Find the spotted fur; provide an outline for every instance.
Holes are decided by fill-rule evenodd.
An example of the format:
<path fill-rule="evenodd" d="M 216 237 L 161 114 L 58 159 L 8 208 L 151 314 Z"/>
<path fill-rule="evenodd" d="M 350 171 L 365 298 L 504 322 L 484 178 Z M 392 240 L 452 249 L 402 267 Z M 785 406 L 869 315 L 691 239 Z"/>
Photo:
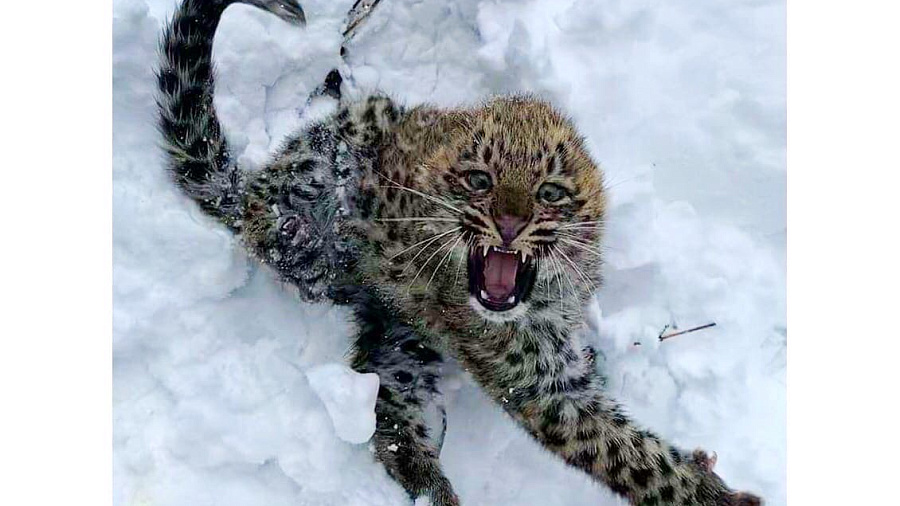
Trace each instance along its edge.
<path fill-rule="evenodd" d="M 448 110 L 427 106 L 407 108 L 380 94 L 341 105 L 335 114 L 291 136 L 262 171 L 243 171 L 232 162 L 213 108 L 212 40 L 221 15 L 232 0 L 184 0 L 163 34 L 159 80 L 160 125 L 175 180 L 202 209 L 235 230 L 252 254 L 298 288 L 304 299 L 351 305 L 359 326 L 351 365 L 358 371 L 377 373 L 381 381 L 376 408 L 377 426 L 373 441 L 376 456 L 412 497 L 428 496 L 436 506 L 460 504 L 439 464 L 444 418 L 438 383 L 444 361 L 456 359 L 500 406 L 545 448 L 637 505 L 760 505 L 756 496 L 731 492 L 712 471 L 712 461 L 703 452 L 685 453 L 633 423 L 606 393 L 590 349 L 576 337 L 584 322 L 583 308 L 600 283 L 601 244 L 606 198 L 601 174 L 572 123 L 545 102 L 530 96 L 501 97 L 475 107 Z M 510 248 L 533 266 L 533 282 L 514 309 L 500 312 L 487 309 L 472 296 L 470 265 L 489 247 Z M 296 24 L 303 21 L 303 11 L 291 0 L 245 0 Z M 325 89 L 338 96 L 339 76 L 330 75 Z M 504 220 L 519 224 L 511 234 Z"/>

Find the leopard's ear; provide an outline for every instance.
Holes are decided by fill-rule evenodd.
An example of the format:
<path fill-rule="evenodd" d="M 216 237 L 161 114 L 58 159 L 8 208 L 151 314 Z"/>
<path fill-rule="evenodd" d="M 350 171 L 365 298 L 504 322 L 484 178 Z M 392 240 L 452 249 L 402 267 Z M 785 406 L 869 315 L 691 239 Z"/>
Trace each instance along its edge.
<path fill-rule="evenodd" d="M 362 100 L 342 106 L 336 114 L 335 118 L 338 124 L 338 131 L 341 137 L 351 145 L 363 150 L 376 149 L 389 139 L 396 130 L 399 123 L 405 113 L 405 109 L 387 96 L 382 94 L 372 94 Z"/>

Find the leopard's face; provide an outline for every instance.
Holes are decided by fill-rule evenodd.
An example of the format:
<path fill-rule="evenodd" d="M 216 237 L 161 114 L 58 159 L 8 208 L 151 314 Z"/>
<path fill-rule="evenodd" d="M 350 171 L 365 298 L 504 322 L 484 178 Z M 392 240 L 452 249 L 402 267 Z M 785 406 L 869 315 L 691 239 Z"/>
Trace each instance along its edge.
<path fill-rule="evenodd" d="M 601 172 L 587 154 L 581 140 L 570 123 L 540 101 L 521 99 L 501 99 L 486 106 L 455 140 L 422 164 L 418 174 L 409 180 L 422 206 L 408 217 L 429 233 L 417 234 L 408 246 L 416 252 L 415 242 L 425 241 L 418 267 L 429 274 L 427 287 L 418 282 L 418 289 L 448 292 L 440 300 L 457 302 L 462 298 L 479 315 L 492 322 L 508 322 L 524 317 L 532 306 L 581 304 L 599 282 L 600 242 L 605 204 Z M 459 275 L 464 264 L 466 276 Z"/>

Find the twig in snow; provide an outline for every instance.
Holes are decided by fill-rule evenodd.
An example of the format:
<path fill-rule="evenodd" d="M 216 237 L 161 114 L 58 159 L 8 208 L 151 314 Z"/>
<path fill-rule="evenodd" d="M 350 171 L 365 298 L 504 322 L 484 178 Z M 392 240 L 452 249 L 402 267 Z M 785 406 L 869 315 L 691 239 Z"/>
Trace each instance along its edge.
<path fill-rule="evenodd" d="M 663 335 L 664 331 L 670 326 L 666 325 L 658 337 L 659 341 L 663 341 L 670 338 L 681 335 L 713 327 L 718 325 L 714 322 L 703 325 L 682 331 L 681 331 L 665 335 Z"/>
<path fill-rule="evenodd" d="M 670 328 L 670 324 L 666 324 L 660 332 L 657 339 L 662 340 L 662 336 L 665 334 L 666 330 Z"/>
<path fill-rule="evenodd" d="M 347 14 L 346 27 L 343 33 L 344 40 L 341 49 L 341 56 L 346 56 L 346 44 L 353 38 L 357 29 L 371 13 L 381 0 L 357 0 Z"/>

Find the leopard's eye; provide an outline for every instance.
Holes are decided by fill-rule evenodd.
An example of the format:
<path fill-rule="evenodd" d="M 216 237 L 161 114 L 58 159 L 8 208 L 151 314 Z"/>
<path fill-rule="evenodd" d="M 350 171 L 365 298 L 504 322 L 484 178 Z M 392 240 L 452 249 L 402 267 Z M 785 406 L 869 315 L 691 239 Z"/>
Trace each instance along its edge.
<path fill-rule="evenodd" d="M 557 184 L 551 183 L 544 183 L 539 188 L 537 194 L 538 199 L 547 203 L 557 203 L 569 195 L 569 192 L 563 187 Z"/>
<path fill-rule="evenodd" d="M 472 170 L 467 175 L 467 180 L 468 184 L 473 191 L 482 192 L 489 190 L 491 188 L 492 184 L 491 178 L 489 174 L 483 171 L 477 170 Z"/>

